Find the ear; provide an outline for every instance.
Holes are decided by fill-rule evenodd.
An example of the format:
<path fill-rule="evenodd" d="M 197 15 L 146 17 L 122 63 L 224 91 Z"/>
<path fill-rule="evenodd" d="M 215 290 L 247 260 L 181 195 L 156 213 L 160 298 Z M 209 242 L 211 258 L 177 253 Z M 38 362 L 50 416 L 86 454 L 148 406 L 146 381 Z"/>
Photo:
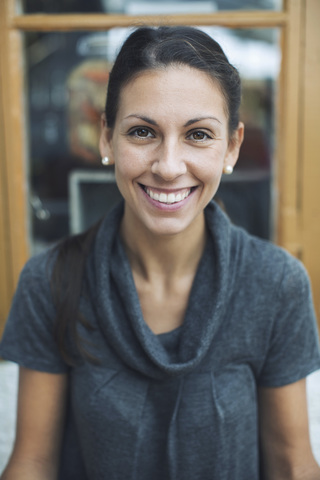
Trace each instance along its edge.
<path fill-rule="evenodd" d="M 224 162 L 224 166 L 230 165 L 230 166 L 234 167 L 238 159 L 239 155 L 240 148 L 243 141 L 244 135 L 244 124 L 240 121 L 236 130 L 232 136 L 229 141 L 228 149 L 226 154 Z"/>
<path fill-rule="evenodd" d="M 110 165 L 114 164 L 113 146 L 112 139 L 112 130 L 107 126 L 105 114 L 103 113 L 101 116 L 101 131 L 99 143 L 99 149 L 101 157 L 108 157 L 109 159 L 109 163 Z"/>

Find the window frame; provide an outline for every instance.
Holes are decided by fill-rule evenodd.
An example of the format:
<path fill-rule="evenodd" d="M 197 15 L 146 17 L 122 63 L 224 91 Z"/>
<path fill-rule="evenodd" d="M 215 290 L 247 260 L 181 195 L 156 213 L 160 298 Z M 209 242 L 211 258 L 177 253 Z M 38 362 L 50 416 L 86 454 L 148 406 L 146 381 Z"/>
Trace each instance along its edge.
<path fill-rule="evenodd" d="M 320 40 L 317 29 L 317 21 L 320 17 L 320 2 L 316 0 L 286 0 L 283 11 L 220 11 L 210 14 L 187 14 L 147 16 L 110 15 L 106 14 L 22 14 L 16 0 L 1 0 L 0 5 L 0 223 L 0 329 L 1 334 L 21 269 L 29 255 L 28 244 L 27 168 L 26 155 L 28 143 L 28 134 L 25 127 L 25 99 L 23 60 L 23 31 L 98 31 L 115 27 L 127 27 L 144 24 L 199 25 L 222 26 L 232 28 L 270 28 L 277 27 L 281 29 L 282 62 L 277 99 L 277 115 L 274 190 L 275 242 L 303 261 L 310 275 L 315 293 L 316 312 L 320 318 L 320 260 L 317 245 L 320 234 L 320 190 L 316 181 L 320 178 L 320 164 L 317 153 L 320 149 L 320 136 L 317 131 L 316 119 L 320 108 L 320 101 L 317 87 L 320 83 L 320 70 L 318 53 L 320 49 Z"/>

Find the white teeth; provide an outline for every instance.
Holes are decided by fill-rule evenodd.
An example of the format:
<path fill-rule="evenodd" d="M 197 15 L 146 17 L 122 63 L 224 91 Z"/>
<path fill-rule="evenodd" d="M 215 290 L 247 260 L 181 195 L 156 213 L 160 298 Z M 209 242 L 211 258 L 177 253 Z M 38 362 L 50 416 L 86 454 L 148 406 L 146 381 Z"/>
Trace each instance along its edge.
<path fill-rule="evenodd" d="M 167 203 L 171 203 L 170 204 L 175 202 L 176 201 L 175 199 L 176 197 L 174 193 L 170 193 L 169 195 L 168 193 L 167 199 Z"/>
<path fill-rule="evenodd" d="M 160 203 L 171 204 L 179 202 L 185 199 L 191 193 L 191 189 L 187 190 L 182 193 L 175 194 L 173 193 L 166 194 L 161 192 L 160 194 L 153 191 L 149 189 L 145 189 L 146 193 L 153 199 L 160 202 Z"/>

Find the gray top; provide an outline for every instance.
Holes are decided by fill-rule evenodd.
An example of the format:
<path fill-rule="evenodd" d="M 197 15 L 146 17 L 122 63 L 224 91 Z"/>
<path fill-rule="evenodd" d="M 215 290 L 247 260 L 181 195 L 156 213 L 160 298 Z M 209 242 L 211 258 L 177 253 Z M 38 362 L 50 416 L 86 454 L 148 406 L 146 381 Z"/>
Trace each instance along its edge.
<path fill-rule="evenodd" d="M 102 223 L 87 263 L 86 275 L 88 290 L 79 307 L 94 328 L 91 332 L 79 326 L 80 334 L 89 342 L 86 347 L 101 362 L 97 366 L 82 359 L 77 367 L 71 369 L 63 362 L 52 336 L 54 314 L 49 283 L 52 255 L 45 253 L 31 259 L 23 270 L 0 348 L 1 356 L 30 368 L 53 373 L 66 372 L 70 378 L 69 410 L 62 456 L 61 479 L 156 480 L 196 480 L 259 479 L 259 459 L 257 401 L 257 386 L 280 386 L 297 381 L 320 367 L 319 346 L 308 278 L 302 264 L 278 247 L 250 235 L 233 225 L 213 201 L 205 210 L 209 238 L 194 281 L 184 322 L 179 329 L 165 335 L 154 335 L 144 322 L 129 263 L 118 236 L 118 228 L 124 207 L 120 205 L 110 213 Z"/>

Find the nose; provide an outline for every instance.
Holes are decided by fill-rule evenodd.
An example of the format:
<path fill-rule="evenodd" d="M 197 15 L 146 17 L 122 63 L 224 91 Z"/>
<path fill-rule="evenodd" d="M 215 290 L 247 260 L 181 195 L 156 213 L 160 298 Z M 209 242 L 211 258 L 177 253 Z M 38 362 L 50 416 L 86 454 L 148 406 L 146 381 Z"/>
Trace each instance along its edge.
<path fill-rule="evenodd" d="M 171 181 L 187 172 L 187 167 L 185 158 L 183 145 L 180 144 L 178 140 L 171 140 L 163 141 L 156 151 L 156 155 L 153 161 L 152 165 L 151 170 L 153 174 L 157 175 L 166 181 Z"/>

